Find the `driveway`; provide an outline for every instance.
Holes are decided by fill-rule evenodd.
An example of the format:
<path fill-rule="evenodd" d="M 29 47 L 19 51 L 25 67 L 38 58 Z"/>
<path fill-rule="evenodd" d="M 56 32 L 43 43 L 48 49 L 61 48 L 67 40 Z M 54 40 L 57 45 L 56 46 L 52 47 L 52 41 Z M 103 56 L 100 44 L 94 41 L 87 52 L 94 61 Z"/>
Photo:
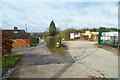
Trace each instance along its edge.
<path fill-rule="evenodd" d="M 84 67 L 82 68 L 85 69 L 89 72 L 94 73 L 92 74 L 96 74 L 96 76 L 99 76 L 109 78 L 118 78 L 118 56 L 114 54 L 113 53 L 100 48 L 98 48 L 94 46 L 96 42 L 84 41 L 65 41 L 64 43 L 68 45 L 69 50 L 68 50 L 71 55 L 75 61 L 77 65 L 78 64 L 79 64 Z"/>

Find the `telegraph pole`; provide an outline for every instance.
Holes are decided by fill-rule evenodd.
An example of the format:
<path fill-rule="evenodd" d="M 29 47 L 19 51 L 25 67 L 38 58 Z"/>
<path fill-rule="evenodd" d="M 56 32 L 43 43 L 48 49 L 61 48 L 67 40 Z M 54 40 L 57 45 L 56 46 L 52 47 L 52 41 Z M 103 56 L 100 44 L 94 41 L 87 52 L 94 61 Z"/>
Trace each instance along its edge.
<path fill-rule="evenodd" d="M 25 29 L 27 33 L 27 24 L 25 24 Z"/>

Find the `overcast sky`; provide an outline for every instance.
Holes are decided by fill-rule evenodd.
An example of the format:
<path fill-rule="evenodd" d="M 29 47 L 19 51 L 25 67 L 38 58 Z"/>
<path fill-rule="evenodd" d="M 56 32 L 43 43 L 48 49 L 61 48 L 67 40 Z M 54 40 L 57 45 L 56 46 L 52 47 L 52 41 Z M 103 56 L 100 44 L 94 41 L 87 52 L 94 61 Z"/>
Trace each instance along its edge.
<path fill-rule="evenodd" d="M 56 25 L 56 26 L 62 29 L 71 28 L 78 28 L 76 29 L 85 28 L 91 28 L 103 26 L 108 27 L 118 27 L 118 2 L 67 2 L 69 1 L 65 2 L 48 2 L 30 1 L 22 1 L 24 2 L 15 1 L 9 2 L 5 0 L 3 1 L 2 2 L 2 7 L 1 5 L 2 11 L 2 20 L 0 24 L 2 24 L 2 28 L 5 29 L 13 29 L 14 26 L 16 26 L 20 29 L 25 29 L 25 24 L 27 24 L 28 32 L 42 32 L 47 30 L 49 25 L 53 19 Z"/>

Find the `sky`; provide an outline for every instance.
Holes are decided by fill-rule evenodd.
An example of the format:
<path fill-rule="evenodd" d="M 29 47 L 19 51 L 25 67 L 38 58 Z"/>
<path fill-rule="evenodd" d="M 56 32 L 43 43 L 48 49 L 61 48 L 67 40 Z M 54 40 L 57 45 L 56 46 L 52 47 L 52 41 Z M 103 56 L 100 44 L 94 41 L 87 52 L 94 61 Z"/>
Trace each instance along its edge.
<path fill-rule="evenodd" d="M 0 16 L 2 18 L 0 22 L 2 29 L 13 29 L 14 27 L 15 26 L 19 28 L 20 29 L 25 29 L 25 24 L 27 24 L 27 28 L 28 32 L 43 32 L 48 30 L 49 25 L 52 20 L 55 22 L 56 27 L 60 28 L 62 30 L 68 28 L 74 28 L 78 29 L 85 28 L 97 28 L 102 26 L 103 27 L 118 27 L 118 2 L 110 1 L 112 2 L 81 2 L 65 1 L 67 2 L 61 1 L 62 2 L 52 1 L 53 2 L 35 1 L 14 1 L 14 0 L 10 2 L 9 0 L 4 0 L 3 2 L 2 0 L 2 5 L 0 6 L 2 13 Z"/>

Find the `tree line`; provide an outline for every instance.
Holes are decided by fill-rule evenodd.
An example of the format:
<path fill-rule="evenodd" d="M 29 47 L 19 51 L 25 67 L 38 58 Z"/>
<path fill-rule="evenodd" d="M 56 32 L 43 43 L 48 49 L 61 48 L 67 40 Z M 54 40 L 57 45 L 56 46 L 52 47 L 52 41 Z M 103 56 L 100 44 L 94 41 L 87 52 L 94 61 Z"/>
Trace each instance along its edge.
<path fill-rule="evenodd" d="M 50 27 L 51 25 L 55 25 L 53 21 L 52 21 L 49 27 L 49 31 L 42 32 L 38 33 L 33 33 L 32 35 L 35 37 L 41 37 L 45 36 L 43 37 L 50 36 L 58 34 L 61 35 L 65 35 L 65 34 L 69 36 L 69 33 L 75 33 L 73 32 L 79 33 L 77 32 L 84 33 L 85 33 L 85 31 L 97 32 L 102 31 L 120 31 L 120 29 L 114 28 L 101 27 L 97 28 L 84 28 L 78 29 L 72 28 L 68 28 L 64 30 L 60 30 L 60 28 L 57 28 L 53 26 L 54 27 Z"/>

